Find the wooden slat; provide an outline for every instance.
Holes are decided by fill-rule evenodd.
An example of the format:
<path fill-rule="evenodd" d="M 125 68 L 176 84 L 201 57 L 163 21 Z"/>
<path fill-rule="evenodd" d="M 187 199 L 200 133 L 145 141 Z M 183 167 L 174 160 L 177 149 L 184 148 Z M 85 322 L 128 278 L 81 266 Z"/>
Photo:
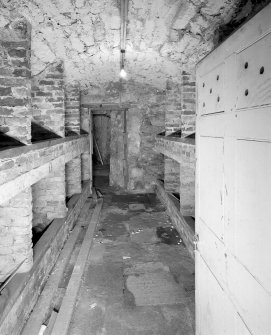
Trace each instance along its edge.
<path fill-rule="evenodd" d="M 59 157 L 53 159 L 49 162 L 39 166 L 11 180 L 4 184 L 0 185 L 0 204 L 5 202 L 9 200 L 16 195 L 37 182 L 51 173 L 58 170 L 60 166 L 66 163 L 79 155 L 84 152 L 78 145 L 78 150 L 67 151 L 63 156 L 63 154 Z M 83 143 L 86 141 L 85 138 L 79 140 Z"/>
<path fill-rule="evenodd" d="M 44 335 L 50 335 L 54 326 L 58 313 L 57 312 L 53 310 L 51 316 L 49 320 L 49 322 L 46 329 L 44 333 Z"/>
<path fill-rule="evenodd" d="M 90 210 L 90 207 L 92 203 L 92 201 L 91 199 L 87 199 L 87 200 L 83 207 L 81 211 L 80 216 L 77 221 L 80 226 L 87 226 L 89 223 L 88 218 L 90 214 L 92 215 L 93 210 Z"/>
<path fill-rule="evenodd" d="M 97 223 L 98 223 L 102 206 L 103 204 L 103 200 L 99 199 L 95 208 L 89 225 L 85 236 L 72 273 L 66 292 L 53 329 L 51 335 L 66 335 L 68 331 L 69 326 L 80 287 L 83 274 L 85 269 L 88 256 L 91 248 L 94 231 Z"/>
<path fill-rule="evenodd" d="M 53 297 L 57 291 L 58 285 L 62 277 L 62 275 L 71 255 L 78 237 L 81 227 L 79 225 L 74 228 L 59 257 L 56 267 L 53 272 L 50 276 L 45 286 L 33 311 L 30 316 L 26 325 L 23 330 L 22 335 L 37 335 L 42 324 L 49 310 L 51 301 L 52 301 Z"/>

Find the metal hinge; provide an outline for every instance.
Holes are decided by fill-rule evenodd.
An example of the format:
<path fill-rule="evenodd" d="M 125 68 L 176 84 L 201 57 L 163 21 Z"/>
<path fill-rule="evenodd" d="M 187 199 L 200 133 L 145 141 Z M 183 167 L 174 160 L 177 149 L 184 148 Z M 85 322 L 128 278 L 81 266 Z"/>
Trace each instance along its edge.
<path fill-rule="evenodd" d="M 193 242 L 194 244 L 194 250 L 198 250 L 199 235 L 200 234 L 196 234 L 195 233 Z"/>

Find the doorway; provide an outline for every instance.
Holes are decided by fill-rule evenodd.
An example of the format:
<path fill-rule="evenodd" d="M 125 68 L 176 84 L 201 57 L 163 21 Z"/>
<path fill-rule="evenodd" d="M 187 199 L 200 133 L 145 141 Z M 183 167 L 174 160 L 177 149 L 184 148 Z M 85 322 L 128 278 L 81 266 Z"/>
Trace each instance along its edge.
<path fill-rule="evenodd" d="M 111 133 L 111 123 L 110 112 L 102 111 L 92 111 L 93 119 L 93 169 L 94 179 L 101 178 L 109 185 L 110 161 L 110 155 Z"/>

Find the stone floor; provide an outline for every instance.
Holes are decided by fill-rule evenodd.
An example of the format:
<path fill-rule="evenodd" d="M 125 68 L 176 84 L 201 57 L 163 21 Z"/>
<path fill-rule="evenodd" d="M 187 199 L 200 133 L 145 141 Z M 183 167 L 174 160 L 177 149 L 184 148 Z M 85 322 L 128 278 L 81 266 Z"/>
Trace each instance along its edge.
<path fill-rule="evenodd" d="M 95 237 L 80 291 L 74 315 L 70 326 L 69 335 L 160 335 L 194 335 L 194 264 L 176 231 L 172 226 L 163 207 L 156 198 L 154 194 L 139 195 L 117 194 L 108 188 L 100 185 L 100 189 L 104 196 L 104 202 L 100 224 L 96 229 Z"/>

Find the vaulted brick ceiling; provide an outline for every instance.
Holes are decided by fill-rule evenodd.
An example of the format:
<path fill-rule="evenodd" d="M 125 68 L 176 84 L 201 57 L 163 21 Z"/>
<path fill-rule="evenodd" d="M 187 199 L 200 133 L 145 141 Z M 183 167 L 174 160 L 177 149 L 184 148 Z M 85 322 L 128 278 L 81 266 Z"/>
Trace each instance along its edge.
<path fill-rule="evenodd" d="M 120 65 L 120 4 L 118 0 L 0 0 L 2 12 L 7 14 L 0 22 L 0 27 L 8 24 L 10 20 L 9 8 L 15 15 L 24 15 L 30 22 L 32 26 L 32 70 L 34 74 L 40 71 L 48 64 L 53 62 L 57 59 L 64 59 L 67 81 L 77 80 L 85 87 L 97 86 L 110 82 L 117 82 Z M 253 0 L 142 0 L 129 0 L 129 6 L 127 36 L 126 67 L 128 74 L 128 79 L 158 87 L 165 85 L 165 76 L 177 79 L 181 70 L 192 66 L 209 51 L 213 48 L 216 41 L 214 33 L 218 27 L 228 22 L 233 18 L 237 20 L 246 16 L 251 12 Z"/>

